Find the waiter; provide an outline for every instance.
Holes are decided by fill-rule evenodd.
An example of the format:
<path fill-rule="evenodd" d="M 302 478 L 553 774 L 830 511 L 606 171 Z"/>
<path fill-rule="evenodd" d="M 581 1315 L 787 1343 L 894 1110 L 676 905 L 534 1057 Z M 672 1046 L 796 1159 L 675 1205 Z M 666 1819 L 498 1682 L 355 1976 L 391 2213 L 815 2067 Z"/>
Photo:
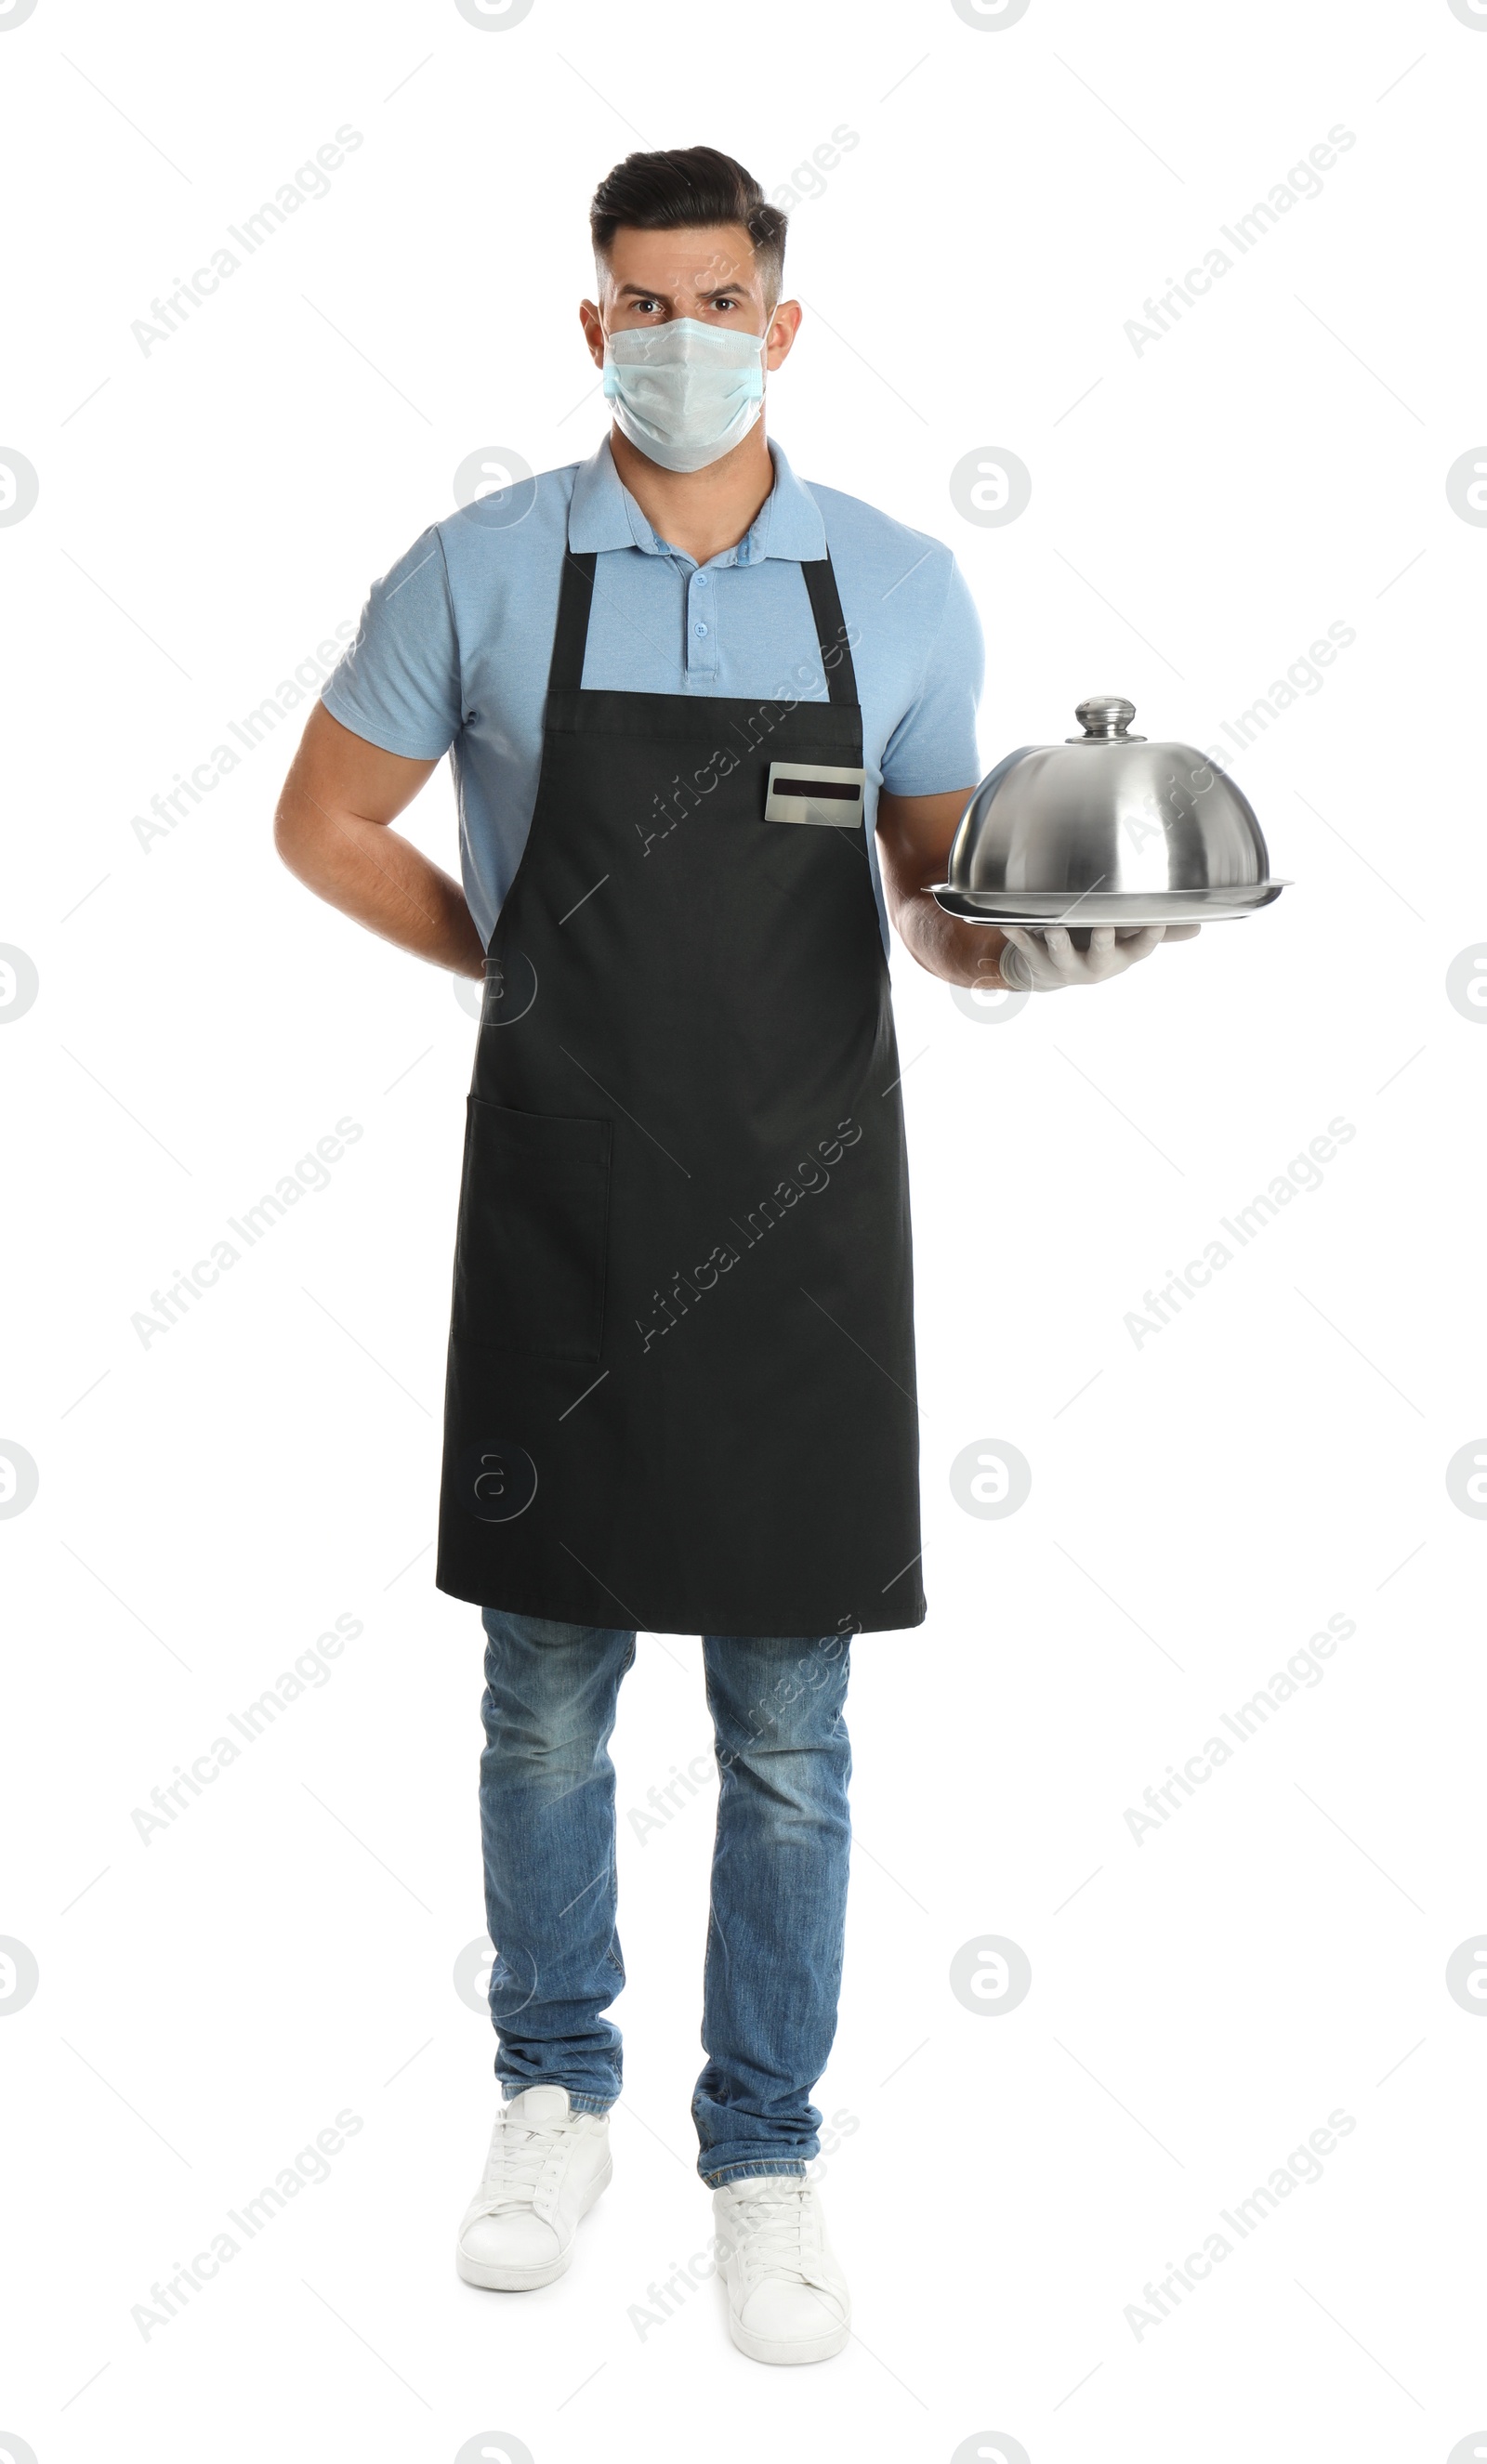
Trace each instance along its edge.
<path fill-rule="evenodd" d="M 848 2340 L 849 2296 L 807 2173 L 822 2117 L 810 2100 L 834 2036 L 848 1865 L 846 1689 L 851 1638 L 922 1621 L 909 1199 L 887 956 L 888 917 L 919 962 L 950 983 L 1055 987 L 1120 972 L 1161 935 L 1009 935 L 952 921 L 928 894 L 975 781 L 982 646 L 974 606 L 947 548 L 848 495 L 799 481 L 765 429 L 765 388 L 794 344 L 803 311 L 781 295 L 786 222 L 737 161 L 702 146 L 630 156 L 599 185 L 590 214 L 597 294 L 579 312 L 613 427 L 588 460 L 494 490 L 425 532 L 372 589 L 357 636 L 311 715 L 277 813 L 277 846 L 298 877 L 354 919 L 445 971 L 484 979 L 454 1261 L 437 1586 L 482 1608 L 487 1648 L 481 1812 L 500 2103 L 484 2175 L 459 2230 L 455 2263 L 467 2283 L 512 2291 L 550 2282 L 569 2266 L 577 2222 L 610 2180 L 607 2113 L 621 2090 L 611 1725 L 638 1630 L 700 1636 L 720 1778 L 695 2119 L 735 2344 L 765 2363 L 824 2360 Z M 447 752 L 457 781 L 462 880 L 455 882 L 389 826 Z M 860 419 L 854 362 L 836 409 Z"/>

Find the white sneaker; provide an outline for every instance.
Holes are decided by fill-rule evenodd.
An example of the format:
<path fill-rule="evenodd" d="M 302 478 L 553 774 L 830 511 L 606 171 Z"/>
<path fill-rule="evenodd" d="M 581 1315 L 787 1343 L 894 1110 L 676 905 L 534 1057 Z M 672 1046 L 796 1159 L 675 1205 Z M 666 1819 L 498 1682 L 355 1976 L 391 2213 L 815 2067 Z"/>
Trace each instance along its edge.
<path fill-rule="evenodd" d="M 462 2220 L 456 2242 L 456 2269 L 464 2282 L 486 2289 L 522 2291 L 550 2283 L 569 2267 L 577 2226 L 612 2176 L 606 2114 L 571 2109 L 566 2088 L 538 2084 L 502 2102 L 498 2114 L 482 2181 Z"/>
<path fill-rule="evenodd" d="M 844 2348 L 850 2333 L 851 2300 L 843 2273 L 827 2239 L 819 2194 L 811 2181 L 796 2176 L 766 2175 L 734 2179 L 715 2190 L 713 2208 L 720 2253 L 719 2268 L 728 2292 L 731 2340 L 748 2357 L 771 2364 L 803 2364 L 830 2358 Z"/>

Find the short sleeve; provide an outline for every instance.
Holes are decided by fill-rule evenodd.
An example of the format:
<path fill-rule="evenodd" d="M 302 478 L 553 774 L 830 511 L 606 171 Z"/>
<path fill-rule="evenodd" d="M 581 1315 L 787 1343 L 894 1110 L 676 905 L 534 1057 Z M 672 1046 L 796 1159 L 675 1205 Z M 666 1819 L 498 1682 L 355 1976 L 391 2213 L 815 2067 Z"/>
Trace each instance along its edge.
<path fill-rule="evenodd" d="M 442 546 L 435 529 L 430 528 L 371 588 L 355 636 L 320 695 L 333 716 L 353 733 L 387 751 L 414 759 L 437 759 L 450 748 L 462 719 L 459 657 Z"/>
<path fill-rule="evenodd" d="M 882 759 L 883 786 L 890 794 L 908 797 L 937 794 L 973 786 L 981 776 L 975 719 L 984 679 L 984 640 L 975 603 L 953 557 L 946 552 L 947 584 L 939 624 L 930 641 L 915 696 L 890 736 Z"/>

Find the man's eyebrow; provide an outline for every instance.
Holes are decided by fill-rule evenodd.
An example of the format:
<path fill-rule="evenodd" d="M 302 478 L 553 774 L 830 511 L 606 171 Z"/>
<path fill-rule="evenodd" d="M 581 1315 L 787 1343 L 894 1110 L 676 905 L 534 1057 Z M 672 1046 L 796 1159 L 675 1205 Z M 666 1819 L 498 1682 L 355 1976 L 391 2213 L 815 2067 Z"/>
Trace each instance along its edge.
<path fill-rule="evenodd" d="M 741 297 L 746 296 L 745 285 L 730 281 L 720 283 L 705 283 L 695 285 L 694 289 L 701 292 L 710 297 L 735 294 Z M 660 287 L 628 282 L 618 286 L 617 296 L 658 297 L 670 296 Z"/>

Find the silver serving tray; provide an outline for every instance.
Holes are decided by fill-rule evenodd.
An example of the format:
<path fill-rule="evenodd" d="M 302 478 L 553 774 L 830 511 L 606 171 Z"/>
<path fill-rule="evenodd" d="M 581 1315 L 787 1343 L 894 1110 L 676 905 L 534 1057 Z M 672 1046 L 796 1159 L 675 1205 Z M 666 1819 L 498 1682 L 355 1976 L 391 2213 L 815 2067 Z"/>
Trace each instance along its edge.
<path fill-rule="evenodd" d="M 1112 925 L 1125 929 L 1190 922 L 1212 922 L 1253 913 L 1275 902 L 1287 882 L 1270 881 L 1257 884 L 1185 891 L 1074 893 L 1003 891 L 965 892 L 946 884 L 933 886 L 933 893 L 943 910 L 962 920 L 993 926 L 1010 924 L 1040 930 L 1062 922 L 1074 926 Z"/>

